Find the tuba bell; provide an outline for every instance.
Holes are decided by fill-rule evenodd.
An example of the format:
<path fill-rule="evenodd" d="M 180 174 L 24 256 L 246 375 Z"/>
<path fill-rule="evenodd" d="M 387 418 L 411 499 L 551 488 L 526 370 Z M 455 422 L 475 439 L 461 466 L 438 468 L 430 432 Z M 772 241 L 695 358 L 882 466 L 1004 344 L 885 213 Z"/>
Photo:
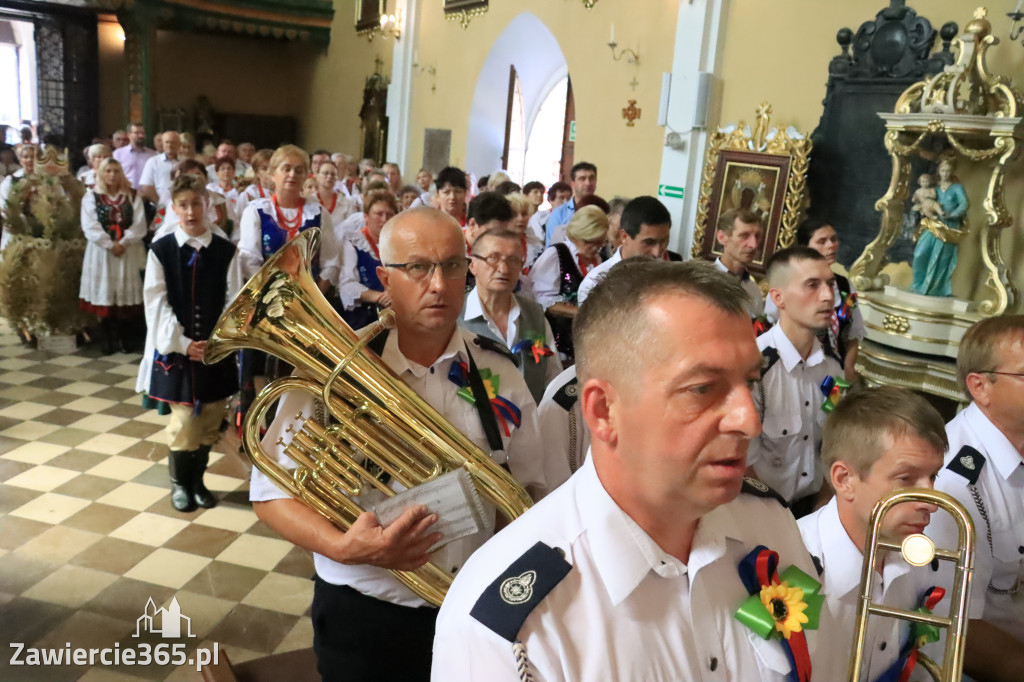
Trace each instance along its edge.
<path fill-rule="evenodd" d="M 970 514 L 956 499 L 942 492 L 924 488 L 908 488 L 892 492 L 880 499 L 873 509 L 869 522 L 869 531 L 865 543 L 853 653 L 850 663 L 849 681 L 860 682 L 862 675 L 869 615 L 878 615 L 933 625 L 947 630 L 942 667 L 922 653 L 918 652 L 918 663 L 938 682 L 959 682 L 962 676 L 968 619 L 968 608 L 975 553 L 975 527 Z M 871 602 L 876 568 L 881 559 L 881 551 L 897 551 L 912 566 L 924 566 L 936 559 L 954 563 L 954 576 L 948 616 L 905 610 Z M 897 504 L 914 501 L 932 504 L 953 516 L 958 526 L 958 545 L 956 549 L 937 549 L 927 536 L 919 534 L 911 535 L 898 544 L 882 539 L 881 528 L 885 514 Z"/>
<path fill-rule="evenodd" d="M 267 352 L 294 366 L 299 375 L 276 380 L 259 392 L 246 417 L 242 435 L 243 449 L 254 465 L 287 493 L 321 514 L 342 530 L 347 530 L 363 510 L 354 498 L 373 488 L 390 497 L 397 493 L 379 475 L 385 471 L 394 481 L 409 489 L 462 466 L 469 473 L 481 496 L 512 520 L 531 506 L 531 498 L 512 476 L 412 390 L 364 345 L 394 323 L 394 313 L 386 310 L 362 339 L 343 321 L 315 286 L 310 267 L 319 243 L 319 230 L 306 230 L 286 244 L 252 277 L 222 315 L 207 343 L 204 361 L 213 363 L 242 348 Z M 324 404 L 327 417 L 319 422 L 314 415 L 297 415 L 301 428 L 289 427 L 291 442 L 277 441 L 298 468 L 286 468 L 261 448 L 260 426 L 277 399 L 294 390 L 311 393 Z M 398 580 L 429 603 L 439 607 L 453 578 L 448 572 L 430 563 L 414 571 L 391 571 Z"/>

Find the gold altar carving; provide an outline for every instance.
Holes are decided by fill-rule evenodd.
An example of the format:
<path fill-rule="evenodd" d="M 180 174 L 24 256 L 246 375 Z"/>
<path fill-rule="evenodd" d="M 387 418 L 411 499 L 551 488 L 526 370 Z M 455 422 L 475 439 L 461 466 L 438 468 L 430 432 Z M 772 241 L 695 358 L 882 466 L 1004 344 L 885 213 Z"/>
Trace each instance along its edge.
<path fill-rule="evenodd" d="M 891 314 L 887 314 L 884 318 L 883 323 L 883 328 L 887 331 L 893 332 L 899 334 L 904 334 L 908 332 L 910 328 L 910 321 L 905 317 L 895 315 Z"/>
<path fill-rule="evenodd" d="M 873 291 L 883 290 L 889 280 L 880 272 L 886 263 L 886 253 L 900 233 L 910 190 L 911 163 L 914 157 L 932 158 L 924 147 L 926 141 L 938 137 L 948 144 L 947 152 L 973 162 L 993 164 L 982 204 L 987 218 L 983 225 L 956 236 L 960 240 L 978 239 L 984 271 L 980 299 L 971 312 L 978 317 L 996 316 L 1016 308 L 1019 294 L 1011 281 L 1001 251 L 1002 230 L 1012 224 L 1012 217 L 1005 205 L 1003 191 L 1007 170 L 1018 155 L 1024 136 L 1021 115 L 1024 111 L 1024 96 L 1006 76 L 991 74 L 986 65 L 986 52 L 1000 41 L 992 33 L 985 8 L 979 8 L 953 45 L 958 54 L 957 62 L 940 73 L 912 85 L 900 96 L 893 113 L 880 113 L 886 124 L 885 146 L 892 160 L 891 182 L 886 193 L 874 206 L 882 215 L 878 235 L 865 249 L 850 269 L 852 283 L 863 292 L 862 299 L 871 300 Z M 955 347 L 947 355 L 955 356 Z"/>
<path fill-rule="evenodd" d="M 752 130 L 742 120 L 734 127 L 719 130 L 710 134 L 699 193 L 692 252 L 694 258 L 712 258 L 717 255 L 715 238 L 716 224 L 723 207 L 723 197 L 731 197 L 733 185 L 743 187 L 744 167 L 775 171 L 778 185 L 767 192 L 765 197 L 754 196 L 755 203 L 759 200 L 764 204 L 757 208 L 765 214 L 763 252 L 755 262 L 754 271 L 775 249 L 792 245 L 807 202 L 806 176 L 812 144 L 809 137 L 790 127 L 784 130 L 771 127 L 772 106 L 766 102 L 757 109 L 755 124 Z M 731 176 L 729 167 L 735 167 Z"/>

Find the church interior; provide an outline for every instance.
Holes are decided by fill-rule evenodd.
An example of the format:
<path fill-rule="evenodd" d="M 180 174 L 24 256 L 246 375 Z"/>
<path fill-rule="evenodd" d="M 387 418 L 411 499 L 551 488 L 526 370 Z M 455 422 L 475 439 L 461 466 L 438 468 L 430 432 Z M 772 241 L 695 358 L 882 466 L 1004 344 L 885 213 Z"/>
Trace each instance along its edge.
<path fill-rule="evenodd" d="M 88 165 L 84 150 L 138 124 L 146 129 L 146 147 L 160 131 L 188 133 L 199 155 L 225 141 L 270 150 L 288 144 L 400 169 L 399 185 L 413 185 L 419 170 L 463 169 L 472 183 L 502 170 L 516 184 L 570 182 L 575 163 L 597 166 L 597 193 L 606 199 L 654 195 L 671 214 L 670 250 L 697 260 L 721 256 L 715 225 L 728 209 L 753 210 L 763 217 L 764 236 L 749 271 L 760 282 L 772 251 L 793 245 L 798 224 L 812 216 L 833 225 L 841 242 L 834 268 L 856 286 L 865 327 L 855 373 L 866 385 L 897 385 L 925 395 L 948 421 L 967 403 L 956 377 L 958 342 L 982 318 L 1024 313 L 1024 163 L 1024 14 L 1016 1 L 910 0 L 246 0 L 2 0 L 0 6 L 0 143 L 9 153 L 0 172 L 13 173 L 23 129 L 43 146 L 35 163 L 68 174 Z M 200 650 L 216 650 L 230 660 L 238 679 L 314 679 L 311 553 L 285 540 L 256 516 L 248 496 L 250 469 L 234 428 L 226 428 L 210 454 L 205 482 L 220 504 L 183 513 L 169 504 L 166 415 L 143 406 L 136 382 L 142 348 L 103 349 L 88 326 L 28 340 L 18 320 L 8 317 L 0 331 L 0 633 L 10 646 L 62 649 L 161 644 L 151 616 L 188 615 L 183 657 L 146 666 L 90 662 L 31 667 L 0 658 L 0 679 L 109 681 L 222 679 L 194 664 Z M 925 240 L 951 262 L 936 283 L 917 266 Z M 933 190 L 957 185 L 969 202 L 955 220 Z M 24 296 L 50 290 L 42 273 Z M 0 290 L 14 277 L 0 263 Z M 16 298 L 0 293 L 0 310 Z"/>

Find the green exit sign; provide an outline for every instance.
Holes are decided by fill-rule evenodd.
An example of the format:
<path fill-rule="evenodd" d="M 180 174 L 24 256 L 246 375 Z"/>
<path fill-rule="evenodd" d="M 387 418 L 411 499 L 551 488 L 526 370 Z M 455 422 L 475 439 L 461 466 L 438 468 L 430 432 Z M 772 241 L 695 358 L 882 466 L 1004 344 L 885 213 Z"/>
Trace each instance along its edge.
<path fill-rule="evenodd" d="M 685 191 L 683 187 L 672 186 L 664 184 L 660 184 L 658 190 L 658 195 L 671 198 L 682 199 L 684 198 Z"/>

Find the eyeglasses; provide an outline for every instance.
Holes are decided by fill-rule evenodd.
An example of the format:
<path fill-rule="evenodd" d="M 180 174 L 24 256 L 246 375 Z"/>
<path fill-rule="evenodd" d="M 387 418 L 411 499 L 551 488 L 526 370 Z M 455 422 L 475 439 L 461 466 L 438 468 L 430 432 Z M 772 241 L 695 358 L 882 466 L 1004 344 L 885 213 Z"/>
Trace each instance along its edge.
<path fill-rule="evenodd" d="M 405 263 L 383 264 L 384 267 L 403 270 L 408 277 L 415 281 L 421 281 L 430 278 L 433 274 L 435 267 L 439 268 L 444 279 L 453 280 L 464 278 L 468 270 L 469 258 L 455 258 L 442 262 L 417 261 Z"/>
<path fill-rule="evenodd" d="M 977 373 L 993 374 L 997 375 L 1013 377 L 1018 378 L 1024 378 L 1024 373 L 1020 373 L 1006 372 L 991 370 L 982 370 Z"/>
<path fill-rule="evenodd" d="M 525 262 L 522 258 L 515 256 L 502 256 L 496 253 L 485 256 L 481 256 L 476 254 L 472 254 L 473 258 L 486 262 L 491 267 L 497 269 L 502 264 L 506 265 L 510 270 L 517 271 L 521 269 Z"/>

